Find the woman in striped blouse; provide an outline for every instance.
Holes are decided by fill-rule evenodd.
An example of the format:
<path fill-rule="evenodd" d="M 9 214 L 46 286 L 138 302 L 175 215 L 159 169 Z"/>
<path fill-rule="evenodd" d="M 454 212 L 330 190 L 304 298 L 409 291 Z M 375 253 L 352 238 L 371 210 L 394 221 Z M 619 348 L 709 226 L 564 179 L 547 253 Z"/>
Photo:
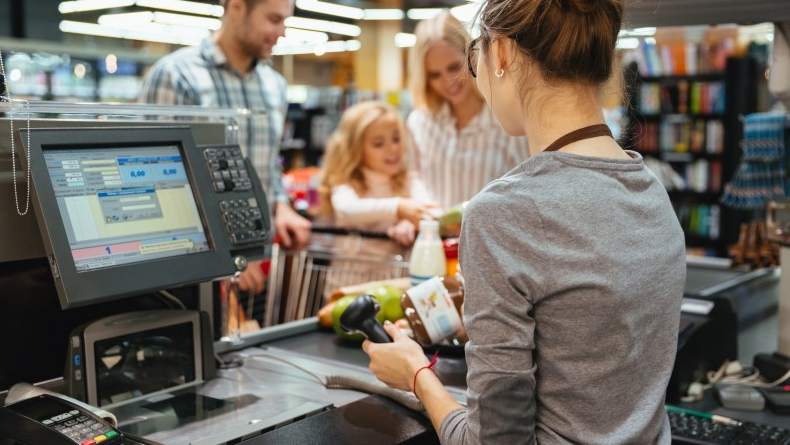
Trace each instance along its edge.
<path fill-rule="evenodd" d="M 410 89 L 415 109 L 408 117 L 407 124 L 413 139 L 412 159 L 416 170 L 442 208 L 447 208 L 469 200 L 489 182 L 500 177 L 530 156 L 526 138 L 509 136 L 500 127 L 466 69 L 465 49 L 471 39 L 463 25 L 449 13 L 443 13 L 419 24 L 416 30 L 417 41 L 410 53 Z"/>

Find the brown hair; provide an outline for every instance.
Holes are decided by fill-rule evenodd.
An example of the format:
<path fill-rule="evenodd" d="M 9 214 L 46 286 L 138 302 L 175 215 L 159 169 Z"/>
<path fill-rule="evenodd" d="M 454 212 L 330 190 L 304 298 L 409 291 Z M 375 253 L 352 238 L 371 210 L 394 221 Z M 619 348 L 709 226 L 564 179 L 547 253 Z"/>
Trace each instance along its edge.
<path fill-rule="evenodd" d="M 415 108 L 426 108 L 434 113 L 439 111 L 444 101 L 429 85 L 426 74 L 425 59 L 427 52 L 436 45 L 447 44 L 457 47 L 463 53 L 472 39 L 462 23 L 448 12 L 443 12 L 429 19 L 421 21 L 415 28 L 416 42 L 409 52 L 409 88 Z M 464 80 L 470 82 L 474 93 L 483 99 L 473 79 L 468 78 Z"/>
<path fill-rule="evenodd" d="M 319 212 L 328 215 L 332 215 L 331 195 L 334 187 L 348 183 L 359 194 L 365 193 L 367 189 L 362 172 L 364 134 L 369 126 L 381 117 L 392 117 L 397 120 L 401 137 L 401 143 L 406 144 L 405 127 L 401 116 L 397 109 L 387 103 L 376 101 L 360 102 L 349 108 L 343 113 L 338 126 L 328 140 L 322 168 L 321 181 L 319 188 L 320 207 Z M 404 157 L 399 173 L 392 178 L 392 187 L 395 193 L 403 195 L 408 174 L 406 162 Z"/>
<path fill-rule="evenodd" d="M 555 82 L 594 85 L 603 85 L 612 73 L 616 41 L 621 24 L 625 0 L 487 0 L 482 7 L 479 15 L 481 48 L 487 48 L 493 40 L 499 37 L 512 38 L 520 51 L 540 67 L 545 81 L 549 83 Z"/>

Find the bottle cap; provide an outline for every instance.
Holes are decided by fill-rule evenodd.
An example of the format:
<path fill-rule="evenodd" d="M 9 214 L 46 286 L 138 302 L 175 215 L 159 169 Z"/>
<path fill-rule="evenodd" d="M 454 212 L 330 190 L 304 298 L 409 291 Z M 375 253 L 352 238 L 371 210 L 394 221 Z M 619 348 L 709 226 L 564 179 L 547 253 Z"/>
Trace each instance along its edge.
<path fill-rule="evenodd" d="M 438 230 L 439 226 L 439 221 L 437 220 L 420 220 L 420 231 L 434 230 Z"/>
<path fill-rule="evenodd" d="M 443 245 L 446 258 L 450 259 L 453 258 L 458 258 L 459 248 L 459 238 L 450 238 L 443 241 Z"/>

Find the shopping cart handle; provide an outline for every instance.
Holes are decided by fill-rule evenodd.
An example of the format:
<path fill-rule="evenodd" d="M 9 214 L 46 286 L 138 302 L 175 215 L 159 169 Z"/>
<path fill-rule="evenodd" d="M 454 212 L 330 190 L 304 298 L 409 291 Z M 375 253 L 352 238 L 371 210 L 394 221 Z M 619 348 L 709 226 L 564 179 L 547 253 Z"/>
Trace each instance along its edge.
<path fill-rule="evenodd" d="M 313 233 L 318 233 L 340 235 L 357 235 L 366 238 L 370 238 L 389 239 L 389 237 L 386 233 L 362 230 L 351 229 L 332 226 L 313 225 L 311 229 Z"/>

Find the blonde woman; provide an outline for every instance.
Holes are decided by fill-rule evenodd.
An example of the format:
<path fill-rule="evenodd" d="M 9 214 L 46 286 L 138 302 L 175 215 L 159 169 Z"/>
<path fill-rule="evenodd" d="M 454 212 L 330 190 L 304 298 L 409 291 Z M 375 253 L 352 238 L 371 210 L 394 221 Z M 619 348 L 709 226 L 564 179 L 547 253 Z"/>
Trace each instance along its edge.
<path fill-rule="evenodd" d="M 422 21 L 416 28 L 417 41 L 410 53 L 410 90 L 415 108 L 406 121 L 413 140 L 413 162 L 415 169 L 438 201 L 440 207 L 447 208 L 470 199 L 492 180 L 500 177 L 529 157 L 527 138 L 509 136 L 500 127 L 468 73 L 465 50 L 471 39 L 463 24 L 448 13 L 443 13 L 429 20 Z"/>
<path fill-rule="evenodd" d="M 413 243 L 419 220 L 427 217 L 433 200 L 424 184 L 407 166 L 403 141 L 404 127 L 403 121 L 398 111 L 388 104 L 380 102 L 363 102 L 345 110 L 338 127 L 329 140 L 322 170 L 322 181 L 319 190 L 323 212 L 332 216 L 337 227 L 386 233 L 400 245 L 407 247 Z"/>

